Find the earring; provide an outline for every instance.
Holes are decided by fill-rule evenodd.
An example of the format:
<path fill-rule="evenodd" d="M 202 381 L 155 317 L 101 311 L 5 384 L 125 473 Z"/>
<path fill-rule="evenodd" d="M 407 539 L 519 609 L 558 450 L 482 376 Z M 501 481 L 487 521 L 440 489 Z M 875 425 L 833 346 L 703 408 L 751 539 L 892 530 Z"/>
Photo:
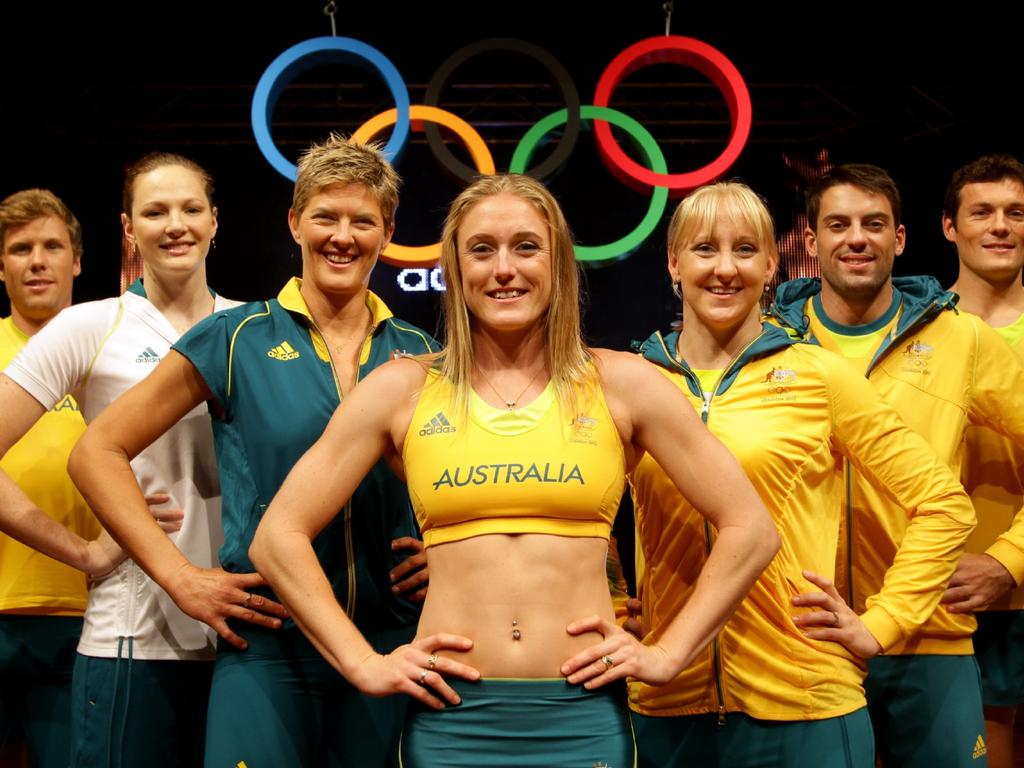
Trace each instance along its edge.
<path fill-rule="evenodd" d="M 211 238 L 210 250 L 212 251 L 216 251 L 217 247 L 216 241 L 215 238 Z"/>

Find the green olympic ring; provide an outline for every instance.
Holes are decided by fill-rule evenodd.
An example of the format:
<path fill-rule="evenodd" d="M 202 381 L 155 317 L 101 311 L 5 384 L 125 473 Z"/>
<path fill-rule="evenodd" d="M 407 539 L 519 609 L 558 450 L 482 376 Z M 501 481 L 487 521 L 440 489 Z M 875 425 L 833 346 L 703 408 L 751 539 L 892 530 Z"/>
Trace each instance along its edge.
<path fill-rule="evenodd" d="M 657 226 L 666 208 L 669 192 L 667 187 L 655 186 L 647 211 L 639 224 L 630 232 L 614 242 L 595 246 L 575 245 L 575 258 L 589 266 L 605 266 L 626 258 L 646 240 Z M 580 117 L 587 121 L 602 120 L 617 126 L 625 131 L 645 157 L 648 165 L 653 171 L 663 174 L 667 172 L 667 163 L 661 150 L 653 136 L 636 120 L 612 108 L 592 106 L 580 106 Z M 529 166 L 530 161 L 546 135 L 553 129 L 567 122 L 567 109 L 561 109 L 543 118 L 531 127 L 518 143 L 509 165 L 509 173 L 524 173 Z"/>

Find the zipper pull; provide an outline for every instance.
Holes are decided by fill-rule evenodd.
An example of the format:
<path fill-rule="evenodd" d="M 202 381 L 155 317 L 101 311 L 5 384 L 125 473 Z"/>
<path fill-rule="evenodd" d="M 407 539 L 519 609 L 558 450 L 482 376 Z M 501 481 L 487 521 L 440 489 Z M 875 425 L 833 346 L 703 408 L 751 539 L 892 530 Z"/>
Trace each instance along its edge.
<path fill-rule="evenodd" d="M 712 393 L 708 392 L 702 392 L 703 405 L 702 406 L 701 416 L 702 420 L 706 422 L 709 411 L 711 399 L 712 399 Z"/>
<path fill-rule="evenodd" d="M 717 726 L 724 726 L 726 721 L 726 710 L 724 705 L 720 705 L 718 710 Z"/>

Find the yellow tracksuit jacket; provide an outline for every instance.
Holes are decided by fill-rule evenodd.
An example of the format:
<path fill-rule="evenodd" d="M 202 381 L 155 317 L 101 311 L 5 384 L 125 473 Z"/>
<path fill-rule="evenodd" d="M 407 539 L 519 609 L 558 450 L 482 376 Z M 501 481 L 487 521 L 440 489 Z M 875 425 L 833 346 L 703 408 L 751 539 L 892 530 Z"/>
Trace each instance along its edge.
<path fill-rule="evenodd" d="M 635 682 L 630 685 L 631 707 L 642 714 L 666 716 L 735 711 L 767 720 L 815 720 L 846 714 L 864 706 L 864 665 L 838 643 L 809 640 L 793 622 L 793 595 L 818 589 L 801 576 L 804 568 L 833 578 L 842 513 L 844 456 L 884 487 L 898 503 L 901 518 L 910 521 L 901 571 L 924 571 L 928 580 L 909 588 L 894 588 L 881 595 L 874 610 L 883 622 L 899 627 L 901 614 L 934 606 L 973 526 L 972 509 L 955 476 L 936 458 L 923 440 L 904 425 L 892 408 L 839 357 L 814 345 L 796 343 L 780 328 L 766 324 L 761 335 L 732 362 L 706 401 L 690 367 L 674 358 L 677 334 L 651 336 L 639 350 L 687 395 L 712 432 L 734 453 L 774 518 L 783 546 L 713 644 L 670 684 L 658 688 Z M 640 590 L 645 635 L 652 641 L 685 603 L 716 535 L 649 456 L 644 457 L 631 475 L 639 542 L 646 562 Z M 944 570 L 930 567 L 936 561 L 948 564 Z"/>
<path fill-rule="evenodd" d="M 1024 500 L 1024 448 L 986 427 L 972 426 L 967 429 L 966 453 L 962 478 L 965 488 L 972 498 L 978 518 L 978 524 L 967 544 L 967 552 L 988 554 L 1001 562 L 1009 570 L 1019 558 L 1024 539 L 1024 514 L 1020 514 Z M 1024 610 L 1024 587 L 1020 586 L 1022 573 L 1010 571 L 1018 585 L 992 604 L 988 610 Z M 1024 337 L 1011 342 L 1000 328 L 995 330 L 1000 336 L 1006 339 L 1019 357 L 1024 361 Z"/>
<path fill-rule="evenodd" d="M 938 457 L 959 477 L 964 453 L 965 434 L 969 424 L 987 426 L 1024 446 L 1024 368 L 1005 342 L 979 318 L 955 310 L 956 296 L 930 277 L 894 278 L 904 304 L 898 322 L 870 361 L 865 375 L 912 429 L 925 438 Z M 891 615 L 887 622 L 878 615 L 879 594 L 898 583 L 909 590 L 924 580 L 934 581 L 934 572 L 952 574 L 945 556 L 914 570 L 891 570 L 905 555 L 903 543 L 909 523 L 889 494 L 847 462 L 846 525 L 845 547 L 847 596 L 885 650 L 889 655 L 912 654 L 968 655 L 973 652 L 971 637 L 977 623 L 972 615 L 953 615 L 930 601 L 919 601 L 901 615 Z M 800 279 L 781 285 L 771 312 L 778 322 L 803 338 L 811 337 L 806 303 L 820 291 L 820 280 Z M 1009 530 L 990 551 L 1008 568 L 1019 585 L 1024 577 L 1024 530 Z"/>

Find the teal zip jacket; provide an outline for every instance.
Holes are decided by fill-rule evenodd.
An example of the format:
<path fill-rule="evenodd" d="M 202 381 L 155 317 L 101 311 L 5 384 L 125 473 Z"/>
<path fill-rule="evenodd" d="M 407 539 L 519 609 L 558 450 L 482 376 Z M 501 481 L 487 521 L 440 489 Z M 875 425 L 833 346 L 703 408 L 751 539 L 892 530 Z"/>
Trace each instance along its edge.
<path fill-rule="evenodd" d="M 213 427 L 223 498 L 224 543 L 220 552 L 221 567 L 233 572 L 253 572 L 248 550 L 260 518 L 295 463 L 320 436 L 341 400 L 341 391 L 329 351 L 300 293 L 301 280 L 293 278 L 272 301 L 250 303 L 215 315 L 198 324 L 173 347 L 194 364 L 220 405 Z M 312 543 L 340 605 L 372 643 L 377 638 L 393 638 L 393 631 L 408 628 L 410 637 L 418 619 L 419 607 L 391 594 L 389 573 L 403 555 L 391 551 L 391 540 L 403 536 L 419 537 L 405 485 L 381 459 L 359 485 L 350 501 Z M 395 318 L 379 298 L 368 292 L 372 324 L 360 350 L 358 380 L 399 353 L 420 354 L 436 350 L 436 342 L 421 330 Z"/>

